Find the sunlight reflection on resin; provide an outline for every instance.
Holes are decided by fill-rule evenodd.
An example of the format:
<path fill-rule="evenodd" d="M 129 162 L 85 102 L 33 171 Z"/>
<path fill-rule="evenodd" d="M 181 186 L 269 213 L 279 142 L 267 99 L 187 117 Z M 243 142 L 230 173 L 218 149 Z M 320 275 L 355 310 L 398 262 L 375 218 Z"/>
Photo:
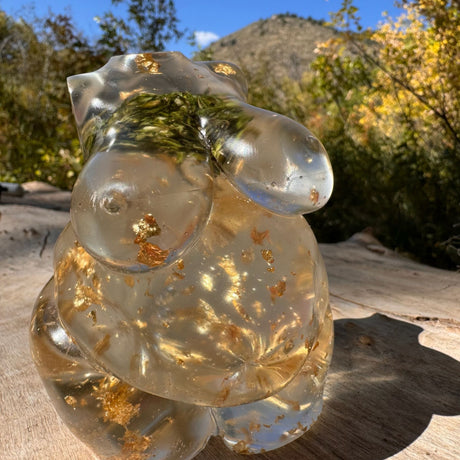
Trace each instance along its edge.
<path fill-rule="evenodd" d="M 322 145 L 306 128 L 286 117 L 245 104 L 246 84 L 240 70 L 232 64 L 220 62 L 191 62 L 179 53 L 148 53 L 114 57 L 100 70 L 67 79 L 80 139 L 87 160 L 72 193 L 71 220 L 55 246 L 54 275 L 38 298 L 32 318 L 31 341 L 34 359 L 51 399 L 69 428 L 103 459 L 190 459 L 203 449 L 211 435 L 221 436 L 226 446 L 239 453 L 256 453 L 275 449 L 303 435 L 321 412 L 324 382 L 331 357 L 333 336 L 326 271 L 314 236 L 303 215 L 323 207 L 332 192 L 333 180 L 329 159 Z"/>

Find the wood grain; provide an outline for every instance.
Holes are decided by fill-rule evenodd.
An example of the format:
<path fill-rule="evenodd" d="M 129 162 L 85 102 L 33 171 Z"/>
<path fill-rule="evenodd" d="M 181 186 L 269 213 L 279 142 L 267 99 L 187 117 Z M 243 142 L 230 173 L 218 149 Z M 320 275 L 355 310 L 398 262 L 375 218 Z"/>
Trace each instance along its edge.
<path fill-rule="evenodd" d="M 360 234 L 347 242 L 321 246 L 329 274 L 336 340 L 333 359 L 327 385 L 323 413 L 313 428 L 297 441 L 274 452 L 253 456 L 254 460 L 265 459 L 325 459 L 376 460 L 389 458 L 404 459 L 460 459 L 460 275 L 421 265 L 393 253 L 365 234 Z M 30 316 L 36 296 L 52 273 L 52 247 L 59 233 L 68 220 L 68 212 L 16 204 L 0 204 L 0 459 L 5 460 L 31 459 L 87 460 L 96 458 L 84 444 L 74 437 L 57 416 L 36 372 L 29 352 L 28 331 Z M 204 451 L 197 456 L 198 460 L 243 458 L 225 449 L 219 438 L 213 438 Z"/>

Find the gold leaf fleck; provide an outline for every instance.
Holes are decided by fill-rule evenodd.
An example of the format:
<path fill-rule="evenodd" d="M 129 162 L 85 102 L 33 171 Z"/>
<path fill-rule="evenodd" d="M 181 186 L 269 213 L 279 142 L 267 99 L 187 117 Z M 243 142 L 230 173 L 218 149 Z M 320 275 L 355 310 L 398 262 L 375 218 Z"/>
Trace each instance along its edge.
<path fill-rule="evenodd" d="M 77 401 L 75 397 L 70 395 L 66 395 L 64 399 L 67 404 L 72 407 L 75 407 L 77 403 Z"/>
<path fill-rule="evenodd" d="M 214 72 L 225 75 L 236 75 L 236 72 L 234 68 L 230 65 L 226 63 L 219 63 L 213 66 L 213 68 Z"/>
<path fill-rule="evenodd" d="M 87 317 L 92 319 L 93 323 L 93 325 L 96 324 L 97 320 L 96 313 L 96 311 L 92 310 L 88 313 Z"/>
<path fill-rule="evenodd" d="M 135 389 L 124 383 L 120 384 L 117 380 L 104 379 L 100 382 L 99 387 L 94 389 L 92 395 L 101 402 L 102 408 L 104 412 L 103 419 L 104 422 L 113 422 L 123 426 L 125 426 L 130 422 L 132 418 L 138 415 L 140 407 L 140 404 L 133 405 L 128 399 Z"/>
<path fill-rule="evenodd" d="M 139 71 L 142 72 L 152 74 L 162 74 L 159 71 L 160 65 L 153 57 L 152 53 L 143 53 L 137 55 L 135 59 L 136 64 Z"/>
<path fill-rule="evenodd" d="M 184 266 L 184 262 L 183 259 L 179 259 L 176 264 L 178 270 L 183 270 L 185 265 Z"/>
<path fill-rule="evenodd" d="M 138 252 L 137 259 L 139 262 L 152 267 L 162 265 L 167 258 L 169 254 L 169 250 L 163 250 L 156 245 L 146 242 L 140 243 L 140 248 Z"/>
<path fill-rule="evenodd" d="M 242 262 L 247 264 L 252 262 L 254 259 L 254 251 L 251 249 L 247 249 L 249 250 L 242 250 L 241 252 L 241 256 Z"/>
<path fill-rule="evenodd" d="M 262 256 L 264 259 L 266 261 L 271 264 L 273 264 L 275 260 L 273 257 L 272 251 L 269 249 L 262 249 L 261 252 Z"/>
<path fill-rule="evenodd" d="M 271 300 L 273 301 L 277 298 L 275 297 L 279 297 L 283 296 L 283 295 L 286 290 L 286 282 L 284 281 L 279 281 L 276 285 L 272 286 L 268 286 L 268 289 L 270 293 Z"/>
<path fill-rule="evenodd" d="M 80 280 L 75 284 L 74 308 L 78 311 L 84 311 L 88 308 L 93 304 L 102 306 L 102 295 L 100 291 L 95 290 L 90 286 L 84 285 Z"/>
<path fill-rule="evenodd" d="M 161 229 L 152 214 L 145 214 L 141 219 L 132 225 L 132 229 L 136 235 L 134 242 L 136 244 L 144 243 L 150 237 L 159 235 L 161 233 Z"/>
<path fill-rule="evenodd" d="M 139 329 L 143 329 L 147 327 L 147 322 L 146 322 L 138 319 L 134 321 L 134 323 Z"/>

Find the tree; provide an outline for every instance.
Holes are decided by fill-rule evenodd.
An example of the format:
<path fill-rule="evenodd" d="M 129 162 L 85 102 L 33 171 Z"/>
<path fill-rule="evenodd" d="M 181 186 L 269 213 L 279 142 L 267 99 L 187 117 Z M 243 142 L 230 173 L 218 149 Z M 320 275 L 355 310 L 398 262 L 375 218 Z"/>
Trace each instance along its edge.
<path fill-rule="evenodd" d="M 175 6 L 173 0 L 112 0 L 112 4 L 116 5 L 122 3 L 127 5 L 127 19 L 116 17 L 112 12 L 107 12 L 101 17 L 97 18 L 102 34 L 98 41 L 98 46 L 112 54 L 123 54 L 129 51 L 135 52 L 148 51 L 160 51 L 164 49 L 167 42 L 173 39 L 179 39 L 185 33 L 179 29 Z"/>
<path fill-rule="evenodd" d="M 445 0 L 407 0 L 402 4 L 403 14 L 394 20 L 388 17 L 376 30 L 362 30 L 357 9 L 350 0 L 344 0 L 340 9 L 333 16 L 333 24 L 338 32 L 332 39 L 318 45 L 316 59 L 300 81 L 285 80 L 281 86 L 283 97 L 270 102 L 270 106 L 304 124 L 321 139 L 329 153 L 335 174 L 334 192 L 327 206 L 307 217 L 320 240 L 330 242 L 343 240 L 366 227 L 372 227 L 374 233 L 386 245 L 413 256 L 424 262 L 447 268 L 460 267 L 460 147 L 458 138 L 460 131 L 460 50 L 457 45 L 460 34 L 460 14 L 456 2 Z M 250 97 L 256 105 L 267 104 L 266 99 L 250 88 Z"/>
<path fill-rule="evenodd" d="M 373 226 L 379 237 L 392 246 L 419 256 L 422 260 L 442 266 L 452 267 L 460 263 L 458 224 L 460 217 L 460 55 L 458 44 L 460 33 L 460 15 L 458 7 L 452 0 L 408 0 L 403 3 L 404 13 L 394 21 L 390 17 L 376 30 L 361 31 L 357 11 L 350 0 L 346 0 L 334 17 L 334 24 L 343 32 L 320 46 L 309 90 L 326 109 L 330 119 L 324 122 L 325 142 L 336 168 L 336 191 L 328 213 L 340 217 L 345 222 L 352 217 L 355 223 Z"/>
<path fill-rule="evenodd" d="M 177 21 L 173 2 L 164 0 L 130 0 L 126 2 L 128 10 L 127 20 L 107 14 L 101 24 L 102 36 L 93 44 L 74 26 L 71 16 L 50 14 L 44 18 L 34 18 L 30 21 L 13 18 L 0 10 L 0 180 L 20 182 L 32 180 L 43 180 L 64 188 L 71 188 L 83 162 L 71 109 L 66 82 L 68 76 L 92 71 L 102 66 L 113 52 L 122 53 L 135 46 L 145 47 L 156 50 L 161 49 L 167 40 L 181 35 L 177 28 Z M 114 5 L 122 0 L 113 0 Z"/>

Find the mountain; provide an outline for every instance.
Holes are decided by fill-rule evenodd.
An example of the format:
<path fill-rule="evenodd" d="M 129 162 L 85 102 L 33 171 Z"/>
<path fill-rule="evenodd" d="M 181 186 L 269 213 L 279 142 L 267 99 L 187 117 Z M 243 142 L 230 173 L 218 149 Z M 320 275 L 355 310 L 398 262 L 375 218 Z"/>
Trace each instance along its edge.
<path fill-rule="evenodd" d="M 287 76 L 297 81 L 308 68 L 316 56 L 315 51 L 317 43 L 326 41 L 337 33 L 333 28 L 325 25 L 323 21 L 318 21 L 311 18 L 303 18 L 290 14 L 278 14 L 266 19 L 260 20 L 224 37 L 213 43 L 204 51 L 204 55 L 211 56 L 215 60 L 226 60 L 239 65 L 246 74 L 253 75 L 260 71 L 270 73 L 270 78 L 274 80 Z"/>

